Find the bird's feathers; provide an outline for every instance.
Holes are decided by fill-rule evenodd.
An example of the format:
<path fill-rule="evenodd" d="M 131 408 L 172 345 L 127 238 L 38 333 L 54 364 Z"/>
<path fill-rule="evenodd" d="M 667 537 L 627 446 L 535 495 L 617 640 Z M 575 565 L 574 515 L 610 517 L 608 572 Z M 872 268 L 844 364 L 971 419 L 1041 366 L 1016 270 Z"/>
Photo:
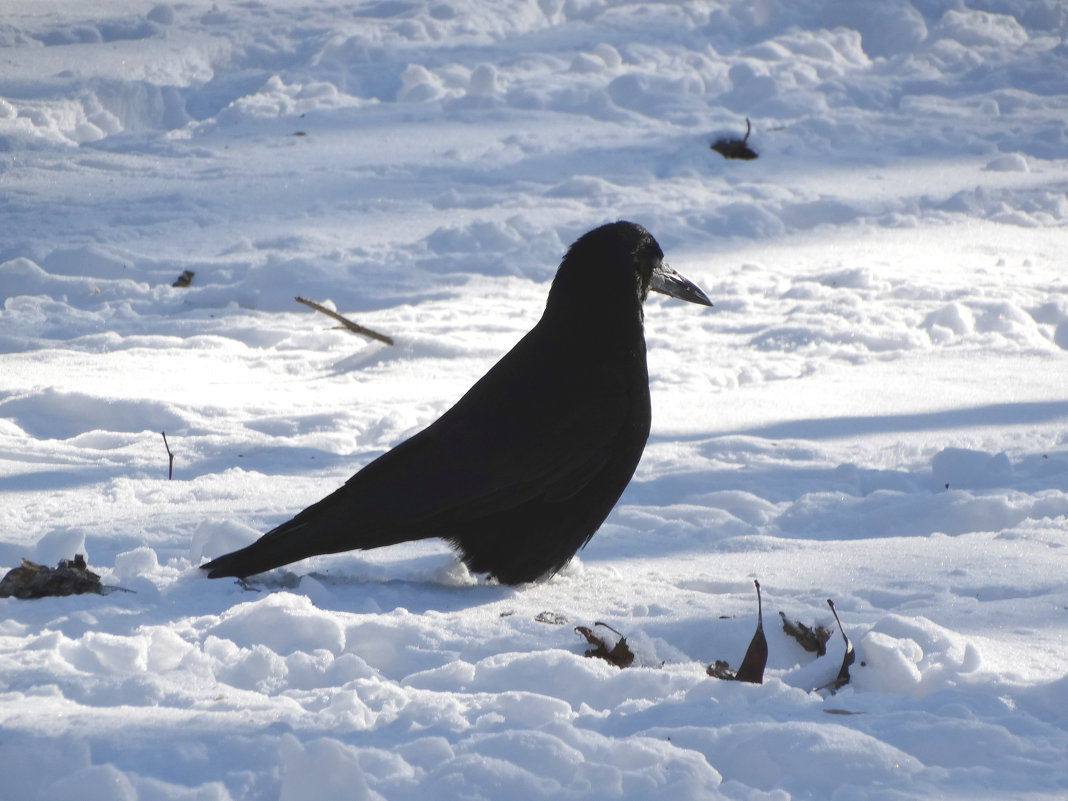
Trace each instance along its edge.
<path fill-rule="evenodd" d="M 450 409 L 429 427 L 367 465 L 340 488 L 246 548 L 203 565 L 211 576 L 248 575 L 316 554 L 378 547 L 419 538 L 442 537 L 454 545 L 472 570 L 489 572 L 508 583 L 527 581 L 558 569 L 593 535 L 629 481 L 641 455 L 649 431 L 650 409 L 640 303 L 662 261 L 659 247 L 642 227 L 618 222 L 589 233 L 573 245 L 561 265 L 541 321 Z"/>

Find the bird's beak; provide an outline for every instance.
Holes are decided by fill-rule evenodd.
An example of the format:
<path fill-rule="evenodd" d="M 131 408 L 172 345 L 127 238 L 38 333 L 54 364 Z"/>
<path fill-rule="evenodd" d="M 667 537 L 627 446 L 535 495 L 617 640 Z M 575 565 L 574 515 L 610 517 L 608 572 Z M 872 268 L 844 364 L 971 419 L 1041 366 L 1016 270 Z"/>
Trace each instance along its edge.
<path fill-rule="evenodd" d="M 651 290 L 662 293 L 675 298 L 702 305 L 712 306 L 712 303 L 701 289 L 671 268 L 662 261 L 653 271 L 649 286 Z"/>

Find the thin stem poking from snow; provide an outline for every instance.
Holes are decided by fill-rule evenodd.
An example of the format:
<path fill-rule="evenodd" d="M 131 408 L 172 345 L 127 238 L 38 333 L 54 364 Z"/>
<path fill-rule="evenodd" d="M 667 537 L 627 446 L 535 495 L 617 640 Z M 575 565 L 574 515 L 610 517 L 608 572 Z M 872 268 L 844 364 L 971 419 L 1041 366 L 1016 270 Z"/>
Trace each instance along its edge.
<path fill-rule="evenodd" d="M 168 480 L 172 480 L 173 476 L 173 471 L 174 455 L 171 451 L 168 444 L 165 432 L 161 432 L 169 459 L 168 474 Z"/>
<path fill-rule="evenodd" d="M 353 332 L 390 345 L 394 344 L 393 338 L 362 326 L 349 320 L 336 312 L 314 301 L 300 296 L 296 296 L 295 300 L 340 322 L 344 327 Z"/>

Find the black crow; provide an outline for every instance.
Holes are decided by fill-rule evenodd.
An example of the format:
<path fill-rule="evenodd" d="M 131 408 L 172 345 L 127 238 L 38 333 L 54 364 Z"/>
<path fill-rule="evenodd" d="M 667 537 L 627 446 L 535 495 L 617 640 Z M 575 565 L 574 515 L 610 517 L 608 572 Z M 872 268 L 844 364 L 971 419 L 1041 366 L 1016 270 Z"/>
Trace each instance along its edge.
<path fill-rule="evenodd" d="M 528 582 L 558 571 L 590 540 L 629 483 L 643 452 L 650 429 L 650 401 L 643 323 L 643 303 L 650 289 L 694 303 L 711 305 L 704 292 L 665 265 L 659 244 L 641 225 L 621 221 L 597 228 L 580 237 L 567 251 L 550 288 L 544 314 L 532 330 L 436 422 L 368 464 L 340 488 L 246 547 L 201 566 L 213 577 L 253 575 L 312 555 L 378 547 L 437 536 L 449 542 L 472 571 L 488 573 L 507 585 Z"/>

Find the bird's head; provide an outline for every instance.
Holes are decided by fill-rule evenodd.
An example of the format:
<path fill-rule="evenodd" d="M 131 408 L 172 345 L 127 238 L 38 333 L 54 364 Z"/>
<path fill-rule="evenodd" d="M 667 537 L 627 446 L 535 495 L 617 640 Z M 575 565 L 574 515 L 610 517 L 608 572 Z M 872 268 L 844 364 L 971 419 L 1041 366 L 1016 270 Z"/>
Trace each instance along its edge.
<path fill-rule="evenodd" d="M 574 242 L 563 259 L 549 294 L 547 309 L 568 308 L 580 313 L 605 315 L 608 309 L 628 313 L 637 306 L 640 320 L 641 308 L 650 290 L 702 305 L 712 306 L 705 292 L 664 263 L 662 250 L 654 238 L 643 226 L 628 221 L 619 221 L 593 229 Z"/>

